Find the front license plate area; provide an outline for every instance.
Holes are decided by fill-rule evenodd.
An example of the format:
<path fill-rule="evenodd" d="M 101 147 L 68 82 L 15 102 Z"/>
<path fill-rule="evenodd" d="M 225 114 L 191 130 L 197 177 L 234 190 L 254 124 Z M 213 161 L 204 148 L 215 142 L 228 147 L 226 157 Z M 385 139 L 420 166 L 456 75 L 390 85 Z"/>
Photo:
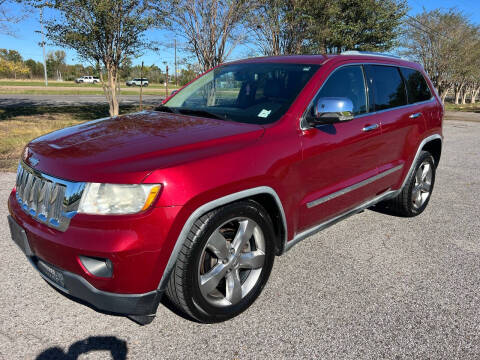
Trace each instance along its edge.
<path fill-rule="evenodd" d="M 46 263 L 41 260 L 37 260 L 37 267 L 40 272 L 46 277 L 57 285 L 63 288 L 65 288 L 64 278 L 63 273 L 52 266 Z"/>

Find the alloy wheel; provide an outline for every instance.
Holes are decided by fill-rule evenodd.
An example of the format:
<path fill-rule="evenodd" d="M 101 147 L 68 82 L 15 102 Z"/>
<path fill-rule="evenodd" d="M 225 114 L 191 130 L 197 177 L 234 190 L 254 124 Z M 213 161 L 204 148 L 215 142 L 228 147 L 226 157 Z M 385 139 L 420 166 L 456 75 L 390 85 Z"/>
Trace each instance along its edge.
<path fill-rule="evenodd" d="M 250 218 L 235 218 L 221 225 L 211 234 L 206 243 L 201 255 L 198 272 L 198 280 L 200 291 L 205 300 L 212 305 L 223 307 L 237 304 L 246 296 L 258 282 L 265 262 L 265 238 L 260 226 Z"/>
<path fill-rule="evenodd" d="M 415 183 L 412 192 L 412 201 L 413 205 L 416 209 L 421 208 L 430 195 L 432 184 L 433 171 L 432 166 L 428 161 L 423 161 L 417 170 L 415 176 Z"/>

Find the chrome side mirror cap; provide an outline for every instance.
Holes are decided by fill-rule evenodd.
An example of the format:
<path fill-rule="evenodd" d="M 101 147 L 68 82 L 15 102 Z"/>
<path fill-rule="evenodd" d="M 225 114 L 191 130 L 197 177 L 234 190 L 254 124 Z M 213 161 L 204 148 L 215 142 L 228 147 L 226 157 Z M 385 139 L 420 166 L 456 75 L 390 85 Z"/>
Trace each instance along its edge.
<path fill-rule="evenodd" d="M 316 125 L 323 124 L 328 124 L 347 121 L 353 120 L 354 116 L 353 107 L 354 109 L 353 103 L 350 99 L 341 97 L 325 97 L 323 98 L 319 98 L 314 105 L 313 112 L 313 118 L 309 119 L 309 122 L 313 122 L 315 126 Z"/>

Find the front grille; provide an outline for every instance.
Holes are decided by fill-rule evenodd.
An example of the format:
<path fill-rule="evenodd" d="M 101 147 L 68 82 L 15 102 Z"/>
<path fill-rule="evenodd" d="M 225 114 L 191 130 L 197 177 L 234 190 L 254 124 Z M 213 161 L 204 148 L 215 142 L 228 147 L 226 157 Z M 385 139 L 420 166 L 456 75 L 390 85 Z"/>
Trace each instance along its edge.
<path fill-rule="evenodd" d="M 29 167 L 22 162 L 18 167 L 16 185 L 16 197 L 18 202 L 24 211 L 38 221 L 44 223 L 50 227 L 63 231 L 67 230 L 71 219 L 76 213 L 85 184 L 77 182 L 71 182 L 49 176 L 41 173 Z"/>

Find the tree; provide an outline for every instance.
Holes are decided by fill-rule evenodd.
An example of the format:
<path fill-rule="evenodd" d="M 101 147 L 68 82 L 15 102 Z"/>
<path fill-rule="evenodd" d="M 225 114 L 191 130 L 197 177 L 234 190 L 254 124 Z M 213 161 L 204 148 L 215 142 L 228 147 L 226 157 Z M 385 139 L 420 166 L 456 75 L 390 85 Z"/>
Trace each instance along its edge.
<path fill-rule="evenodd" d="M 28 75 L 30 71 L 30 69 L 21 62 L 15 62 L 6 60 L 2 58 L 0 58 L 0 73 L 10 76 L 13 74 L 13 75 L 16 80 L 18 75 Z"/>
<path fill-rule="evenodd" d="M 307 49 L 313 52 L 318 51 L 326 53 L 339 53 L 346 50 L 375 51 L 386 51 L 394 47 L 399 34 L 399 29 L 403 22 L 403 18 L 407 11 L 407 4 L 405 0 L 340 0 L 333 2 L 327 7 L 319 1 L 312 0 L 308 8 L 311 15 L 307 34 L 308 42 Z M 327 21 L 323 19 L 326 7 L 330 14 Z M 323 21 L 318 21 L 319 17 Z"/>
<path fill-rule="evenodd" d="M 119 70 L 119 74 L 120 78 L 125 79 L 129 78 L 131 76 L 132 68 L 132 61 L 130 58 L 126 58 L 123 62 Z"/>
<path fill-rule="evenodd" d="M 23 60 L 22 56 L 21 55 L 18 51 L 14 50 L 0 49 L 0 58 L 1 58 L 7 61 L 16 62 L 22 62 Z"/>
<path fill-rule="evenodd" d="M 12 24 L 16 24 L 22 20 L 25 16 L 25 8 L 22 8 L 21 11 L 16 10 L 16 12 L 12 11 L 11 6 L 16 3 L 20 3 L 20 0 L 0 0 L 0 34 L 4 34 L 12 36 L 15 36 L 14 30 L 12 28 Z"/>
<path fill-rule="evenodd" d="M 251 11 L 256 6 L 253 0 L 166 0 L 157 4 L 157 16 L 167 20 L 167 28 L 186 40 L 186 49 L 194 54 L 205 71 L 225 61 L 237 45 L 245 40 L 246 35 L 242 25 Z"/>
<path fill-rule="evenodd" d="M 248 26 L 255 36 L 257 45 L 265 55 L 272 56 L 284 54 L 296 54 L 301 53 L 306 37 L 306 21 L 305 0 L 261 0 L 259 5 L 253 13 L 248 19 Z M 325 1 L 318 0 L 324 4 Z"/>
<path fill-rule="evenodd" d="M 62 72 L 64 72 L 66 68 L 66 63 L 65 61 L 66 57 L 66 52 L 62 50 L 58 50 L 54 52 L 50 51 L 47 55 L 47 71 L 50 76 L 55 75 L 57 81 L 62 81 Z"/>
<path fill-rule="evenodd" d="M 198 65 L 198 64 L 185 63 L 185 68 L 182 68 L 178 77 L 178 81 L 181 86 L 183 86 L 192 81 L 199 76 L 202 70 Z"/>
<path fill-rule="evenodd" d="M 403 53 L 422 64 L 444 102 L 449 92 L 454 90 L 457 104 L 467 81 L 478 67 L 478 52 L 479 42 L 478 29 L 473 26 L 464 15 L 453 9 L 444 12 L 438 9 L 431 11 L 425 11 L 417 15 L 412 19 L 407 21 L 405 35 L 402 42 L 405 49 Z M 478 82 L 476 75 L 472 77 Z"/>
<path fill-rule="evenodd" d="M 47 36 L 50 41 L 59 46 L 74 49 L 80 57 L 97 66 L 105 95 L 109 104 L 109 111 L 111 116 L 117 116 L 119 112 L 119 103 L 118 99 L 120 90 L 119 79 L 119 71 L 126 58 L 139 56 L 144 50 L 154 45 L 144 37 L 145 31 L 157 25 L 160 20 L 152 14 L 150 0 L 54 0 L 52 4 L 48 4 L 42 1 L 37 2 L 37 6 L 49 6 L 58 11 L 59 16 L 46 21 Z"/>
<path fill-rule="evenodd" d="M 29 72 L 29 68 L 24 65 L 22 57 L 18 51 L 14 50 L 0 49 L 0 72 L 8 76 L 13 75 L 16 80 L 17 75 L 27 75 Z"/>
<path fill-rule="evenodd" d="M 249 27 L 253 32 L 262 51 L 267 55 L 314 53 L 338 53 L 345 50 L 356 50 L 381 51 L 388 50 L 395 46 L 402 19 L 407 10 L 406 0 L 338 0 L 334 2 L 327 0 L 261 0 L 260 5 L 249 19 Z"/>

